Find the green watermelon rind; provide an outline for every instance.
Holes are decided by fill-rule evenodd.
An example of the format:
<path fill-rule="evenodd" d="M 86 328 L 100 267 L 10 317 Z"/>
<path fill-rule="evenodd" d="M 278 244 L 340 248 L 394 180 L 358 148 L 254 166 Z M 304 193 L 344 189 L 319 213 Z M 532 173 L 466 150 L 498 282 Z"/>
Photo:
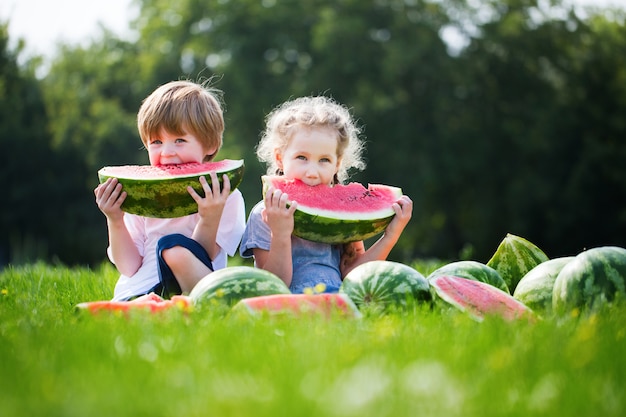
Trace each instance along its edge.
<path fill-rule="evenodd" d="M 136 179 L 119 177 L 115 176 L 123 187 L 123 191 L 127 192 L 127 197 L 121 207 L 125 212 L 146 217 L 159 218 L 173 218 L 186 216 L 197 212 L 198 206 L 187 190 L 190 185 L 199 195 L 204 196 L 204 191 L 199 181 L 199 176 L 204 176 L 211 185 L 210 170 L 202 170 L 193 174 L 168 178 Z M 231 192 L 239 186 L 243 178 L 245 167 L 243 160 L 223 160 L 231 162 L 225 168 L 217 171 L 220 188 L 223 183 L 223 174 L 227 175 L 230 181 Z M 103 167 L 98 173 L 100 184 L 114 176 L 106 174 L 109 167 Z"/>
<path fill-rule="evenodd" d="M 232 266 L 215 271 L 209 274 L 198 282 L 189 295 L 194 305 L 219 304 L 231 307 L 241 300 L 247 298 L 266 295 L 281 294 L 291 294 L 290 290 L 284 282 L 274 274 L 259 268 L 247 266 Z"/>
<path fill-rule="evenodd" d="M 511 293 L 514 293 L 516 287 L 523 276 L 536 266 L 549 259 L 547 255 L 538 247 L 533 243 L 522 237 L 508 233 L 500 243 L 493 256 L 486 264 L 496 270 L 502 277 L 506 283 Z"/>
<path fill-rule="evenodd" d="M 352 213 L 344 211 L 318 210 L 314 208 L 305 206 L 302 202 L 298 202 L 298 208 L 294 215 L 294 228 L 293 235 L 311 241 L 332 244 L 341 244 L 365 240 L 381 234 L 396 215 L 391 206 L 387 209 L 361 213 Z M 370 186 L 383 188 L 389 191 L 398 199 L 402 196 L 402 189 L 397 187 L 375 184 Z M 275 176 L 262 176 L 263 195 L 267 189 L 269 182 Z"/>
<path fill-rule="evenodd" d="M 553 312 L 561 315 L 575 311 L 593 311 L 611 303 L 618 298 L 624 299 L 626 295 L 626 248 L 614 246 L 603 246 L 590 249 L 580 253 L 560 271 L 555 281 L 552 303 Z"/>
<path fill-rule="evenodd" d="M 554 284 L 559 273 L 565 265 L 575 258 L 571 256 L 554 258 L 541 263 L 524 275 L 514 290 L 513 297 L 525 304 L 533 310 L 539 312 L 546 314 L 551 312 Z"/>
<path fill-rule="evenodd" d="M 432 295 L 429 282 L 419 271 L 407 265 L 398 262 L 378 260 L 364 263 L 356 267 L 346 275 L 338 292 L 349 296 L 359 308 L 366 306 L 376 307 L 383 310 L 396 307 L 403 308 L 414 302 L 419 303 L 432 301 Z"/>
<path fill-rule="evenodd" d="M 491 267 L 481 262 L 469 260 L 462 260 L 445 264 L 429 274 L 427 278 L 430 281 L 436 277 L 449 275 L 480 281 L 491 285 L 510 294 L 508 286 L 498 271 Z"/>

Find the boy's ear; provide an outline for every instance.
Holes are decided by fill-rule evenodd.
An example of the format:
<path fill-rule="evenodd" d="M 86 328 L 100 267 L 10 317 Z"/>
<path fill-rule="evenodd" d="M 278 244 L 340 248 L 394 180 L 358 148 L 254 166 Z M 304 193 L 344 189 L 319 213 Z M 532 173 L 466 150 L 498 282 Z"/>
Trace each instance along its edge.
<path fill-rule="evenodd" d="M 203 159 L 204 162 L 208 162 L 213 160 L 217 152 L 217 147 L 211 147 L 205 149 L 205 155 Z"/>

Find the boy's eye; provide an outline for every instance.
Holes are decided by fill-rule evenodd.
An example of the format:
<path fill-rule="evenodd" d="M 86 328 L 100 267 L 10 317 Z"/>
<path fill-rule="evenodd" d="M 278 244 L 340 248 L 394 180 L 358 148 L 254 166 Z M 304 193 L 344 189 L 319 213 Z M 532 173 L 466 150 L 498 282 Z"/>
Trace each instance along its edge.
<path fill-rule="evenodd" d="M 152 145 L 157 145 L 162 143 L 161 140 L 157 139 L 153 140 L 149 143 Z"/>
<path fill-rule="evenodd" d="M 183 143 L 187 141 L 183 138 L 178 138 L 174 141 L 177 143 Z"/>

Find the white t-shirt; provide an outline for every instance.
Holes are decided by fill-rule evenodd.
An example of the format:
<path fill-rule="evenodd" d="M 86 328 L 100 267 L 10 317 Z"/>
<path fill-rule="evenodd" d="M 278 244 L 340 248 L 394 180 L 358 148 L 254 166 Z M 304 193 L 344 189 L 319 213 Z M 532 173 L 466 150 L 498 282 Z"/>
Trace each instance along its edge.
<path fill-rule="evenodd" d="M 139 270 L 131 277 L 121 275 L 115 287 L 113 301 L 121 300 L 134 296 L 144 294 L 159 282 L 157 267 L 156 246 L 159 239 L 166 235 L 177 233 L 190 237 L 199 220 L 199 214 L 170 219 L 150 218 L 124 213 L 124 221 L 133 240 L 143 259 Z M 245 207 L 243 197 L 240 191 L 236 189 L 231 193 L 225 205 L 218 229 L 216 240 L 221 249 L 218 255 L 212 261 L 214 270 L 225 268 L 227 264 L 227 254 L 232 257 L 236 252 L 245 228 Z M 109 247 L 107 251 L 110 260 L 114 263 Z"/>

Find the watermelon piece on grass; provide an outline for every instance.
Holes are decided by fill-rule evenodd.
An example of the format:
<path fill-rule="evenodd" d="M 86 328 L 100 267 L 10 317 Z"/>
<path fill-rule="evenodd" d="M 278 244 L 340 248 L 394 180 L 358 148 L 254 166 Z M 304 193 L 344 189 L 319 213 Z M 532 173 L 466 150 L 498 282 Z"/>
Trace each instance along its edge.
<path fill-rule="evenodd" d="M 321 294 L 279 294 L 246 298 L 241 300 L 233 307 L 232 312 L 237 313 L 244 312 L 253 316 L 261 316 L 265 314 L 272 316 L 279 315 L 291 315 L 300 317 L 303 316 L 343 317 L 360 318 L 361 314 L 356 306 L 350 298 L 344 294 L 337 294 L 323 293 Z"/>
<path fill-rule="evenodd" d="M 197 204 L 188 192 L 187 187 L 191 186 L 199 195 L 204 196 L 204 191 L 199 181 L 199 176 L 204 176 L 211 185 L 210 172 L 216 172 L 221 188 L 223 181 L 223 174 L 227 175 L 230 181 L 231 191 L 237 188 L 242 181 L 244 170 L 244 160 L 226 160 L 202 163 L 195 163 L 164 165 L 159 166 L 141 165 L 112 166 L 104 167 L 97 172 L 101 184 L 111 177 L 117 178 L 127 196 L 121 207 L 126 212 L 147 217 L 162 218 L 172 218 L 186 216 L 197 212 Z"/>
<path fill-rule="evenodd" d="M 536 266 L 548 260 L 548 257 L 541 249 L 531 242 L 521 237 L 508 233 L 500 243 L 495 253 L 486 265 L 496 270 L 501 275 L 508 287 L 510 293 L 514 293 L 516 287 L 523 276 Z"/>
<path fill-rule="evenodd" d="M 428 277 L 429 281 L 439 276 L 456 276 L 479 281 L 489 284 L 506 292 L 509 293 L 509 288 L 499 272 L 485 264 L 476 261 L 466 260 L 457 261 L 446 264 L 433 271 Z"/>
<path fill-rule="evenodd" d="M 364 240 L 382 233 L 395 215 L 392 205 L 402 196 L 402 190 L 397 187 L 379 184 L 369 184 L 367 188 L 360 184 L 355 182 L 344 185 L 327 186 L 322 184 L 315 186 L 309 186 L 298 180 L 288 180 L 281 176 L 262 176 L 263 188 L 263 195 L 270 186 L 280 190 L 288 195 L 290 201 L 297 201 L 298 207 L 294 215 L 294 235 L 307 240 L 332 244 L 339 244 Z"/>
<path fill-rule="evenodd" d="M 610 304 L 619 299 L 623 302 L 626 296 L 626 248 L 614 246 L 605 246 L 589 249 L 580 253 L 562 268 L 555 281 L 552 300 L 553 304 L 553 311 L 559 314 L 583 310 L 592 311 Z"/>
<path fill-rule="evenodd" d="M 185 311 L 191 310 L 191 301 L 189 297 L 182 295 L 175 295 L 170 299 L 166 300 L 154 293 L 150 293 L 134 299 L 130 301 L 112 301 L 108 300 L 100 301 L 95 301 L 79 303 L 76 307 L 78 311 L 86 311 L 94 315 L 105 313 L 122 313 L 126 314 L 132 311 L 143 311 L 153 313 L 174 309 Z"/>
<path fill-rule="evenodd" d="M 481 321 L 488 316 L 498 316 L 507 321 L 523 318 L 530 319 L 534 317 L 532 310 L 506 292 L 491 285 L 480 281 L 461 277 L 440 275 L 431 279 L 430 283 L 439 297 L 456 308 L 467 313 L 476 320 Z"/>

